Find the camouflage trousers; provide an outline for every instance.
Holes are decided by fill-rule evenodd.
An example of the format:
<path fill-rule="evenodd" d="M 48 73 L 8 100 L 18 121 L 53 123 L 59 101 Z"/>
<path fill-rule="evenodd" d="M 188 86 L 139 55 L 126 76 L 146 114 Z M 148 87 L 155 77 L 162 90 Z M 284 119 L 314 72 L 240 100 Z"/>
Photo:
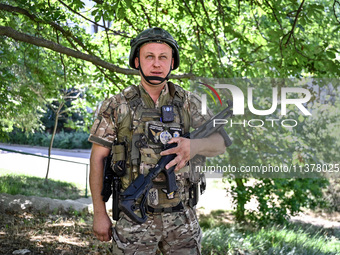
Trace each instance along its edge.
<path fill-rule="evenodd" d="M 167 255 L 174 254 L 179 255 L 183 254 L 188 255 L 192 254 L 193 255 L 201 254 L 201 239 L 202 233 L 195 213 L 193 209 L 189 207 L 185 207 L 184 211 L 180 212 L 165 213 L 148 215 L 148 218 L 146 222 L 142 224 L 138 224 L 130 220 L 125 214 L 121 213 L 122 217 L 117 222 L 113 230 L 113 255 L 127 254 L 130 255 L 134 254 L 151 255 L 155 255 L 159 249 L 163 255 Z"/>

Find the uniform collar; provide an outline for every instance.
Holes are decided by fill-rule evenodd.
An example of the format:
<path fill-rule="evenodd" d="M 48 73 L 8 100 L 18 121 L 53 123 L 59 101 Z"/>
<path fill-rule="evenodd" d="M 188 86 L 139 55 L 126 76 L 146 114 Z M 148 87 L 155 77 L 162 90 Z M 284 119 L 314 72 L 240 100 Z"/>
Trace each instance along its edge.
<path fill-rule="evenodd" d="M 147 91 L 145 89 L 141 83 L 139 84 L 139 88 L 141 97 L 144 102 L 144 104 L 148 107 L 153 106 L 151 107 L 155 108 L 159 107 L 159 103 L 161 102 L 163 97 L 168 95 L 169 93 L 169 88 L 168 81 L 163 88 L 155 104 L 154 102 Z"/>

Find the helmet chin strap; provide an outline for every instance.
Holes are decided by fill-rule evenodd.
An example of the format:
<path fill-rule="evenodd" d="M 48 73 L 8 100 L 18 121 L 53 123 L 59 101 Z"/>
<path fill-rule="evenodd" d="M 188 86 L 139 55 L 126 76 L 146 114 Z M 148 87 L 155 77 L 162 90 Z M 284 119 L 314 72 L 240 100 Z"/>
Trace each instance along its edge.
<path fill-rule="evenodd" d="M 138 69 L 139 69 L 143 77 L 146 81 L 152 85 L 158 85 L 162 84 L 165 80 L 169 80 L 169 76 L 171 72 L 172 68 L 171 67 L 171 63 L 170 65 L 170 69 L 168 73 L 164 78 L 157 76 L 146 76 L 143 71 L 141 67 L 140 61 L 138 58 L 139 64 Z M 156 80 L 160 81 L 159 83 L 155 83 L 150 81 L 152 80 Z"/>

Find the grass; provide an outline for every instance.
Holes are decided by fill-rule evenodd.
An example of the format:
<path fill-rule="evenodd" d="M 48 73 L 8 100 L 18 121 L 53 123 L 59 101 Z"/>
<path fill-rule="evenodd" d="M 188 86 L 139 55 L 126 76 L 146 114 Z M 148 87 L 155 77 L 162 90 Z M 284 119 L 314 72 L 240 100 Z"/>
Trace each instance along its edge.
<path fill-rule="evenodd" d="M 239 225 L 234 223 L 230 224 L 222 223 L 223 215 L 227 213 L 220 210 L 214 212 L 209 216 L 200 216 L 200 224 L 203 230 L 202 250 L 202 254 L 227 255 L 239 254 L 256 255 L 264 254 L 273 255 L 285 254 L 294 255 L 340 255 L 340 229 L 324 229 L 320 227 L 316 227 L 309 225 L 305 225 L 289 223 L 284 225 L 275 225 L 259 228 L 247 224 Z"/>
<path fill-rule="evenodd" d="M 21 194 L 21 195 L 30 196 L 46 197 L 65 200 L 66 199 L 78 199 L 84 195 L 84 191 L 82 190 L 74 184 L 66 182 L 53 180 L 49 179 L 46 183 L 44 178 L 37 177 L 10 173 L 12 174 L 8 174 L 0 175 L 0 193 L 6 193 L 14 195 Z"/>

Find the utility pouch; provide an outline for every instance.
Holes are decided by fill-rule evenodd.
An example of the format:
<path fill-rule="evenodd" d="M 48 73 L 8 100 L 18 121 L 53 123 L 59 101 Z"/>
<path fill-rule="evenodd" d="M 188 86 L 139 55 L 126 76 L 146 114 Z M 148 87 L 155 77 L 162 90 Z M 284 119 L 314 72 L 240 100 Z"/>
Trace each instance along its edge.
<path fill-rule="evenodd" d="M 174 120 L 174 116 L 175 116 L 174 112 L 173 107 L 172 105 L 165 105 L 161 107 L 162 122 L 166 123 L 173 122 Z"/>
<path fill-rule="evenodd" d="M 123 144 L 119 144 L 117 145 L 113 145 L 112 148 L 112 156 L 113 162 L 116 162 L 122 160 L 126 160 L 125 155 L 125 150 L 126 150 L 124 145 Z"/>
<path fill-rule="evenodd" d="M 195 183 L 191 185 L 189 189 L 189 198 L 188 205 L 192 208 L 196 206 L 197 205 L 199 196 L 198 191 L 198 184 Z"/>
<path fill-rule="evenodd" d="M 141 135 L 139 134 L 135 134 L 132 136 L 131 155 L 131 162 L 133 166 L 138 166 L 140 162 L 140 153 L 139 148 L 142 147 L 141 140 Z"/>
<path fill-rule="evenodd" d="M 112 157 L 111 166 L 115 174 L 119 177 L 123 177 L 126 173 L 126 148 L 125 143 L 121 143 L 123 144 L 117 144 L 112 146 Z"/>
<path fill-rule="evenodd" d="M 156 154 L 154 149 L 150 148 L 142 148 L 140 149 L 141 155 L 141 162 L 148 164 L 156 165 L 159 160 L 161 156 L 158 154 Z"/>

